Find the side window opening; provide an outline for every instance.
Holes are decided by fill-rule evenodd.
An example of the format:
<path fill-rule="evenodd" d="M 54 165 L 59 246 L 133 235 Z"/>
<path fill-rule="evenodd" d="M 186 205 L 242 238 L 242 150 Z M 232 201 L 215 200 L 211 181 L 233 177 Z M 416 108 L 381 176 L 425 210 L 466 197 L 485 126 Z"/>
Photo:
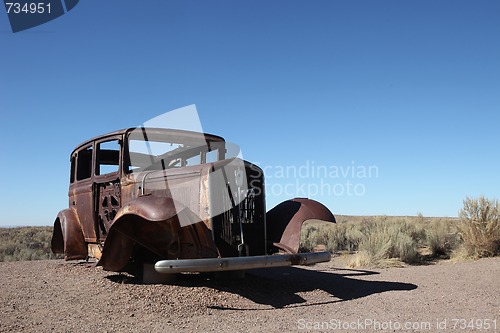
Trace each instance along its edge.
<path fill-rule="evenodd" d="M 197 165 L 201 164 L 201 154 L 197 154 L 193 156 L 186 159 L 185 161 L 185 165 L 188 166 Z"/>
<path fill-rule="evenodd" d="M 96 148 L 96 175 L 103 175 L 118 172 L 119 168 L 120 154 L 120 140 L 116 139 L 99 143 Z"/>
<path fill-rule="evenodd" d="M 79 180 L 90 178 L 92 173 L 92 146 L 88 146 L 88 147 L 82 149 L 77 153 L 76 158 L 77 162 L 75 163 L 77 164 L 76 171 L 76 179 Z"/>
<path fill-rule="evenodd" d="M 71 156 L 70 163 L 70 182 L 71 184 L 74 183 L 75 179 L 76 160 L 76 154 L 75 154 Z"/>
<path fill-rule="evenodd" d="M 218 149 L 213 149 L 215 150 L 211 150 L 206 153 L 206 163 L 210 163 L 218 161 L 219 157 L 218 155 L 219 155 Z"/>

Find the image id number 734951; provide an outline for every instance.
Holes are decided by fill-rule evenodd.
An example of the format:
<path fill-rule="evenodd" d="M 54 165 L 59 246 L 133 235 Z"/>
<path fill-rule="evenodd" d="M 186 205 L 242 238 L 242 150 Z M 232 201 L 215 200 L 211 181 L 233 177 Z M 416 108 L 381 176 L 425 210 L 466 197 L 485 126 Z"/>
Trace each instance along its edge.
<path fill-rule="evenodd" d="M 50 14 L 51 10 L 51 5 L 49 1 L 49 3 L 39 2 L 26 3 L 10 2 L 5 2 L 6 6 L 7 14 L 12 14 L 10 13 L 18 14 L 22 13 L 29 14 L 41 14 L 46 13 Z"/>

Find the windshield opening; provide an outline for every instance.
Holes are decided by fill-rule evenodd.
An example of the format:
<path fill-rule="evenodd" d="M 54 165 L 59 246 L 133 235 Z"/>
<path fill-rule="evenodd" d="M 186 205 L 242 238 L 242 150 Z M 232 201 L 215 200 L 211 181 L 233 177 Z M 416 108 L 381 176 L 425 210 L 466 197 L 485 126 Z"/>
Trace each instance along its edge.
<path fill-rule="evenodd" d="M 225 151 L 225 143 L 222 141 L 205 141 L 204 136 L 193 137 L 178 135 L 173 136 L 169 135 L 162 135 L 146 133 L 137 129 L 129 133 L 128 138 L 128 158 L 126 172 L 135 172 L 151 170 L 162 170 L 209 163 L 224 159 Z"/>

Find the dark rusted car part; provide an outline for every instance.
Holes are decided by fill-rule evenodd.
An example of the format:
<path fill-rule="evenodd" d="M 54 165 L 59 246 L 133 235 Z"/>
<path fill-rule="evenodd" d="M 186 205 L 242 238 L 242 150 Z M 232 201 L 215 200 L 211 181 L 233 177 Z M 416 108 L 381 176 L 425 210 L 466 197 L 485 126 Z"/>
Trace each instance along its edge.
<path fill-rule="evenodd" d="M 327 208 L 310 199 L 294 199 L 277 206 L 266 215 L 265 211 L 264 174 L 258 166 L 229 155 L 230 147 L 221 137 L 188 131 L 146 128 L 131 128 L 96 137 L 81 144 L 72 152 L 69 194 L 69 208 L 60 212 L 55 220 L 52 247 L 53 253 L 64 253 L 66 260 L 94 257 L 99 259 L 98 264 L 111 271 L 127 271 L 135 274 L 141 271 L 144 264 L 157 264 L 156 269 L 160 272 L 189 271 L 196 267 L 196 271 L 225 270 L 311 263 L 329 260 L 330 253 L 297 255 L 301 224 L 308 219 L 335 220 Z M 277 253 L 284 249 L 290 254 L 279 257 L 266 255 Z M 167 150 L 156 151 L 157 146 Z"/>
<path fill-rule="evenodd" d="M 266 213 L 268 239 L 272 242 L 274 246 L 288 253 L 297 253 L 300 245 L 300 233 L 303 223 L 308 220 L 315 219 L 335 223 L 335 218 L 328 208 L 316 201 L 305 198 L 295 198 L 281 203 Z M 271 248 L 271 253 L 275 250 Z"/>
<path fill-rule="evenodd" d="M 51 247 L 53 252 L 64 254 L 65 260 L 87 259 L 87 250 L 77 215 L 75 209 L 66 209 L 59 212 L 54 225 L 53 238 L 52 236 Z"/>

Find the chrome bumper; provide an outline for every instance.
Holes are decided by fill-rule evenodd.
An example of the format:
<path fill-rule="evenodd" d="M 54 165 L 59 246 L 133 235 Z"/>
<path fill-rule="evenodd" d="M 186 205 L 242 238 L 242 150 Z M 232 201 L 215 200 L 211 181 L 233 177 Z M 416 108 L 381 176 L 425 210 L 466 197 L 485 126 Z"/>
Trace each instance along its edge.
<path fill-rule="evenodd" d="M 311 253 L 287 254 L 283 254 L 256 256 L 219 258 L 188 259 L 168 260 L 162 260 L 155 263 L 155 270 L 160 273 L 200 272 L 226 271 L 235 270 L 241 270 L 261 268 L 279 267 L 297 265 L 310 265 L 321 262 L 328 262 L 331 258 L 330 252 L 309 252 Z"/>

